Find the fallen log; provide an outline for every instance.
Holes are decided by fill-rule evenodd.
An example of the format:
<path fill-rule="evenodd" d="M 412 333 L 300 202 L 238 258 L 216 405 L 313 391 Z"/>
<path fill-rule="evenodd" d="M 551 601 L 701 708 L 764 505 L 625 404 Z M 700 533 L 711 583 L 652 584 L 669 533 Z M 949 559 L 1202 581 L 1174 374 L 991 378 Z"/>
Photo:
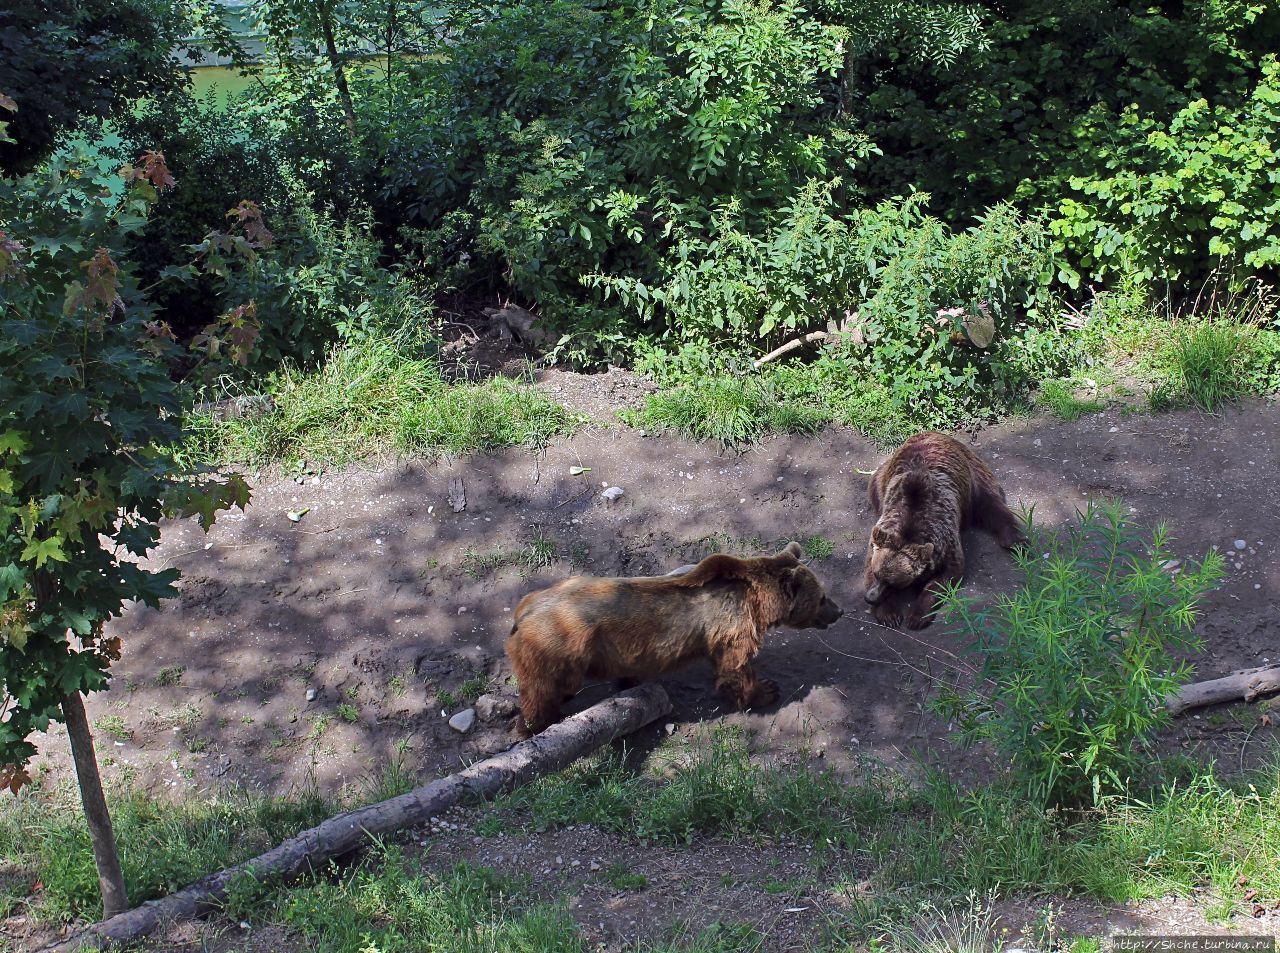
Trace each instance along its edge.
<path fill-rule="evenodd" d="M 1223 677 L 1186 685 L 1166 699 L 1166 707 L 1172 714 L 1176 715 L 1191 709 L 1236 700 L 1252 701 L 1259 696 L 1280 691 L 1280 664 L 1238 671 Z"/>
<path fill-rule="evenodd" d="M 635 731 L 672 710 L 670 700 L 661 685 L 647 684 L 618 694 L 556 724 L 532 738 L 457 773 L 431 782 L 408 793 L 333 817 L 253 859 L 205 877 L 182 890 L 94 924 L 66 940 L 44 948 L 48 953 L 128 943 L 150 934 L 162 925 L 216 910 L 232 883 L 242 877 L 275 884 L 286 883 L 322 866 L 322 862 L 364 846 L 371 837 L 420 824 L 462 802 L 484 800 L 558 770 L 616 738 Z"/>

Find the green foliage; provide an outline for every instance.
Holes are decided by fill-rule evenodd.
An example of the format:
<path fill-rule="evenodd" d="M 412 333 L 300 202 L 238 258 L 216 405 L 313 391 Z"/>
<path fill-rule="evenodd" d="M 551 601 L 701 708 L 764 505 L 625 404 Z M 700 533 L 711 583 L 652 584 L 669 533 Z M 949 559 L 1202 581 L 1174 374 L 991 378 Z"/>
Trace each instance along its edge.
<path fill-rule="evenodd" d="M 447 383 L 439 373 L 433 340 L 405 334 L 391 336 L 376 332 L 333 350 L 324 365 L 313 372 L 286 365 L 266 382 L 276 409 L 262 418 L 217 420 L 211 417 L 192 418 L 192 436 L 182 452 L 193 459 L 260 464 L 301 458 L 339 464 L 381 452 L 459 453 L 510 446 L 541 446 L 555 434 L 572 432 L 577 423 L 563 408 L 527 384 L 500 377 L 476 383 Z"/>
<path fill-rule="evenodd" d="M 208 874 L 251 857 L 329 816 L 336 806 L 307 790 L 288 800 L 235 796 L 175 804 L 153 798 L 141 789 L 127 789 L 111 799 L 111 815 L 129 895 L 136 903 L 171 893 Z M 35 897 L 33 913 L 41 920 L 62 921 L 100 914 L 101 904 L 97 875 L 84 818 L 63 798 L 29 790 L 9 799 L 0 810 L 0 853 L 44 885 Z M 20 897 L 0 894 L 0 909 L 6 916 Z"/>
<path fill-rule="evenodd" d="M 1043 382 L 1037 402 L 1048 409 L 1055 416 L 1066 421 L 1074 421 L 1086 414 L 1104 409 L 1107 403 L 1094 397 L 1080 397 L 1073 381 L 1053 379 Z"/>
<path fill-rule="evenodd" d="M 1206 97 L 1190 100 L 1169 120 L 1146 114 L 1136 105 L 1125 108 L 1109 135 L 1122 141 L 1118 156 L 1090 173 L 1071 177 L 1054 211 L 1051 228 L 1063 249 L 1089 278 L 1103 278 L 1118 270 L 1135 271 L 1147 278 L 1167 280 L 1200 275 L 1223 264 L 1239 263 L 1248 270 L 1266 272 L 1280 265 L 1280 200 L 1273 187 L 1280 175 L 1280 65 L 1273 54 L 1262 59 L 1257 83 L 1244 100 L 1211 103 Z M 1074 285 L 1081 276 L 1065 273 Z"/>
<path fill-rule="evenodd" d="M 121 655 L 119 639 L 103 639 L 103 625 L 133 599 L 152 605 L 173 594 L 176 570 L 151 571 L 137 561 L 157 545 L 161 515 L 192 507 L 208 527 L 218 509 L 248 502 L 243 480 L 212 481 L 192 479 L 162 448 L 181 439 L 179 403 L 164 359 L 172 354 L 167 327 L 152 320 L 149 305 L 121 256 L 126 236 L 142 227 L 147 212 L 171 179 L 160 154 L 147 154 L 138 168 L 125 167 L 123 192 L 105 160 L 73 168 L 62 158 L 30 177 L 0 182 L 0 366 L 0 639 L 0 687 L 8 700 L 0 737 L 0 781 L 16 786 L 35 750 L 27 737 L 59 717 L 63 696 L 104 688 L 110 663 Z"/>
<path fill-rule="evenodd" d="M 165 0 L 20 0 L 0 7 L 0 91 L 14 98 L 18 111 L 8 118 L 10 139 L 0 138 L 0 176 L 26 173 L 52 152 L 59 138 L 75 130 L 81 120 L 124 116 L 141 96 L 163 94 L 178 89 L 185 78 L 173 54 L 188 22 L 182 4 Z M 153 141 L 143 148 L 157 148 Z"/>
<path fill-rule="evenodd" d="M 1212 550 L 1199 565 L 1185 563 L 1175 568 L 1166 527 L 1158 526 L 1147 540 L 1129 522 L 1120 504 L 1091 505 L 1061 537 L 1033 531 L 1031 543 L 1016 556 L 1023 586 L 986 609 L 954 588 L 944 600 L 945 613 L 982 661 L 978 686 L 963 692 L 947 691 L 936 702 L 941 711 L 958 721 L 967 740 L 989 739 L 1017 770 L 1029 796 L 1041 803 L 1097 801 L 1107 792 L 1123 791 L 1150 766 L 1148 747 L 1156 730 L 1168 720 L 1163 701 L 1187 680 L 1191 668 L 1181 655 L 1202 645 L 1192 630 L 1200 599 L 1222 577 L 1224 557 Z"/>
<path fill-rule="evenodd" d="M 343 953 L 407 953 L 423 949 L 424 938 L 430 938 L 430 949 L 468 951 L 511 951 L 515 953 L 581 953 L 584 949 L 573 920 L 562 908 L 525 902 L 518 907 L 512 902 L 520 896 L 519 885 L 489 869 L 460 863 L 446 874 L 423 873 L 395 847 L 384 847 L 359 867 L 353 876 L 336 883 L 321 879 L 286 894 L 280 909 L 283 922 L 318 948 Z"/>
<path fill-rule="evenodd" d="M 1277 139 L 1275 51 L 1280 44 L 1280 17 L 1264 5 L 1197 0 L 1176 6 L 1077 0 L 1066 3 L 1037 1 L 984 9 L 984 40 L 948 62 L 921 63 L 899 54 L 893 43 L 861 49 L 849 73 L 856 92 L 850 107 L 885 157 L 867 169 L 871 194 L 899 194 L 908 185 L 933 194 L 938 210 L 959 222 L 997 201 L 1008 200 L 1027 210 L 1048 209 L 1064 281 L 1075 287 L 1086 277 L 1120 278 L 1119 270 L 1132 267 L 1162 281 L 1178 277 L 1198 281 L 1226 256 L 1254 270 L 1270 267 L 1276 252 L 1271 182 Z"/>

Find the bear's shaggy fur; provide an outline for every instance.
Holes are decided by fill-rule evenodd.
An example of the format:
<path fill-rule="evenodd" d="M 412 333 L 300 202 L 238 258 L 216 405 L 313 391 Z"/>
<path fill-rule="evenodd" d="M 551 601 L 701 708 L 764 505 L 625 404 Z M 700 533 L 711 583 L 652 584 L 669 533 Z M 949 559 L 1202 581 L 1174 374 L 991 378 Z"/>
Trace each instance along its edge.
<path fill-rule="evenodd" d="M 878 518 L 872 531 L 864 572 L 865 595 L 880 622 L 897 626 L 903 619 L 904 590 L 922 587 L 905 612 L 905 625 L 916 630 L 928 626 L 935 611 L 939 586 L 960 580 L 965 566 L 960 531 L 971 524 L 990 531 L 1004 548 L 1011 549 L 1025 541 L 1019 521 L 1006 504 L 1004 491 L 979 456 L 955 438 L 928 431 L 909 437 L 876 471 L 869 484 L 870 503 Z"/>
<path fill-rule="evenodd" d="M 774 626 L 826 628 L 842 615 L 811 570 L 800 564 L 801 546 L 792 542 L 775 556 L 745 559 L 723 554 L 712 555 L 679 575 L 613 579 L 576 577 L 525 596 L 518 605 L 506 650 L 518 680 L 521 710 L 513 727 L 524 738 L 559 720 L 561 704 L 579 690 L 585 678 L 634 680 L 666 672 L 700 658 L 710 659 L 716 670 L 716 687 L 741 709 L 767 706 L 778 699 L 778 685 L 756 677 L 751 664 L 768 629 Z"/>

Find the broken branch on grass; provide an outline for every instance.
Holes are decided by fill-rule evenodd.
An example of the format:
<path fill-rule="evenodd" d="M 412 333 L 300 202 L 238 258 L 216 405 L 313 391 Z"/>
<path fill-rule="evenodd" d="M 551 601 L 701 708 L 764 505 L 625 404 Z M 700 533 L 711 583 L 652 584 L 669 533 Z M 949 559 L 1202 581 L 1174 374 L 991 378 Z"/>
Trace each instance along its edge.
<path fill-rule="evenodd" d="M 333 817 L 251 860 L 207 876 L 180 891 L 92 925 L 65 941 L 46 947 L 45 951 L 66 951 L 132 942 L 153 932 L 165 924 L 215 911 L 232 886 L 248 878 L 260 883 L 282 884 L 322 868 L 325 861 L 365 846 L 375 836 L 421 824 L 464 801 L 483 801 L 563 768 L 618 737 L 629 734 L 671 711 L 671 702 L 661 685 L 647 684 L 613 696 L 480 763 L 399 796 Z"/>

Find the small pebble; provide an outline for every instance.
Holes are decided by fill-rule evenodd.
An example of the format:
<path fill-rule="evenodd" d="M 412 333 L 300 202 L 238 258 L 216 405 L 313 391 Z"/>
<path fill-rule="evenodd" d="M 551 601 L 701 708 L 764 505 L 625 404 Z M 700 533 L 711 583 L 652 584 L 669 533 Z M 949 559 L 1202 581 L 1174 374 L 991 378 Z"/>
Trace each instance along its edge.
<path fill-rule="evenodd" d="M 314 701 L 317 695 L 316 689 L 309 687 L 306 691 L 305 696 L 307 702 Z"/>
<path fill-rule="evenodd" d="M 1244 550 L 1247 544 L 1244 539 L 1236 539 L 1234 542 L 1234 547 L 1238 550 Z"/>

